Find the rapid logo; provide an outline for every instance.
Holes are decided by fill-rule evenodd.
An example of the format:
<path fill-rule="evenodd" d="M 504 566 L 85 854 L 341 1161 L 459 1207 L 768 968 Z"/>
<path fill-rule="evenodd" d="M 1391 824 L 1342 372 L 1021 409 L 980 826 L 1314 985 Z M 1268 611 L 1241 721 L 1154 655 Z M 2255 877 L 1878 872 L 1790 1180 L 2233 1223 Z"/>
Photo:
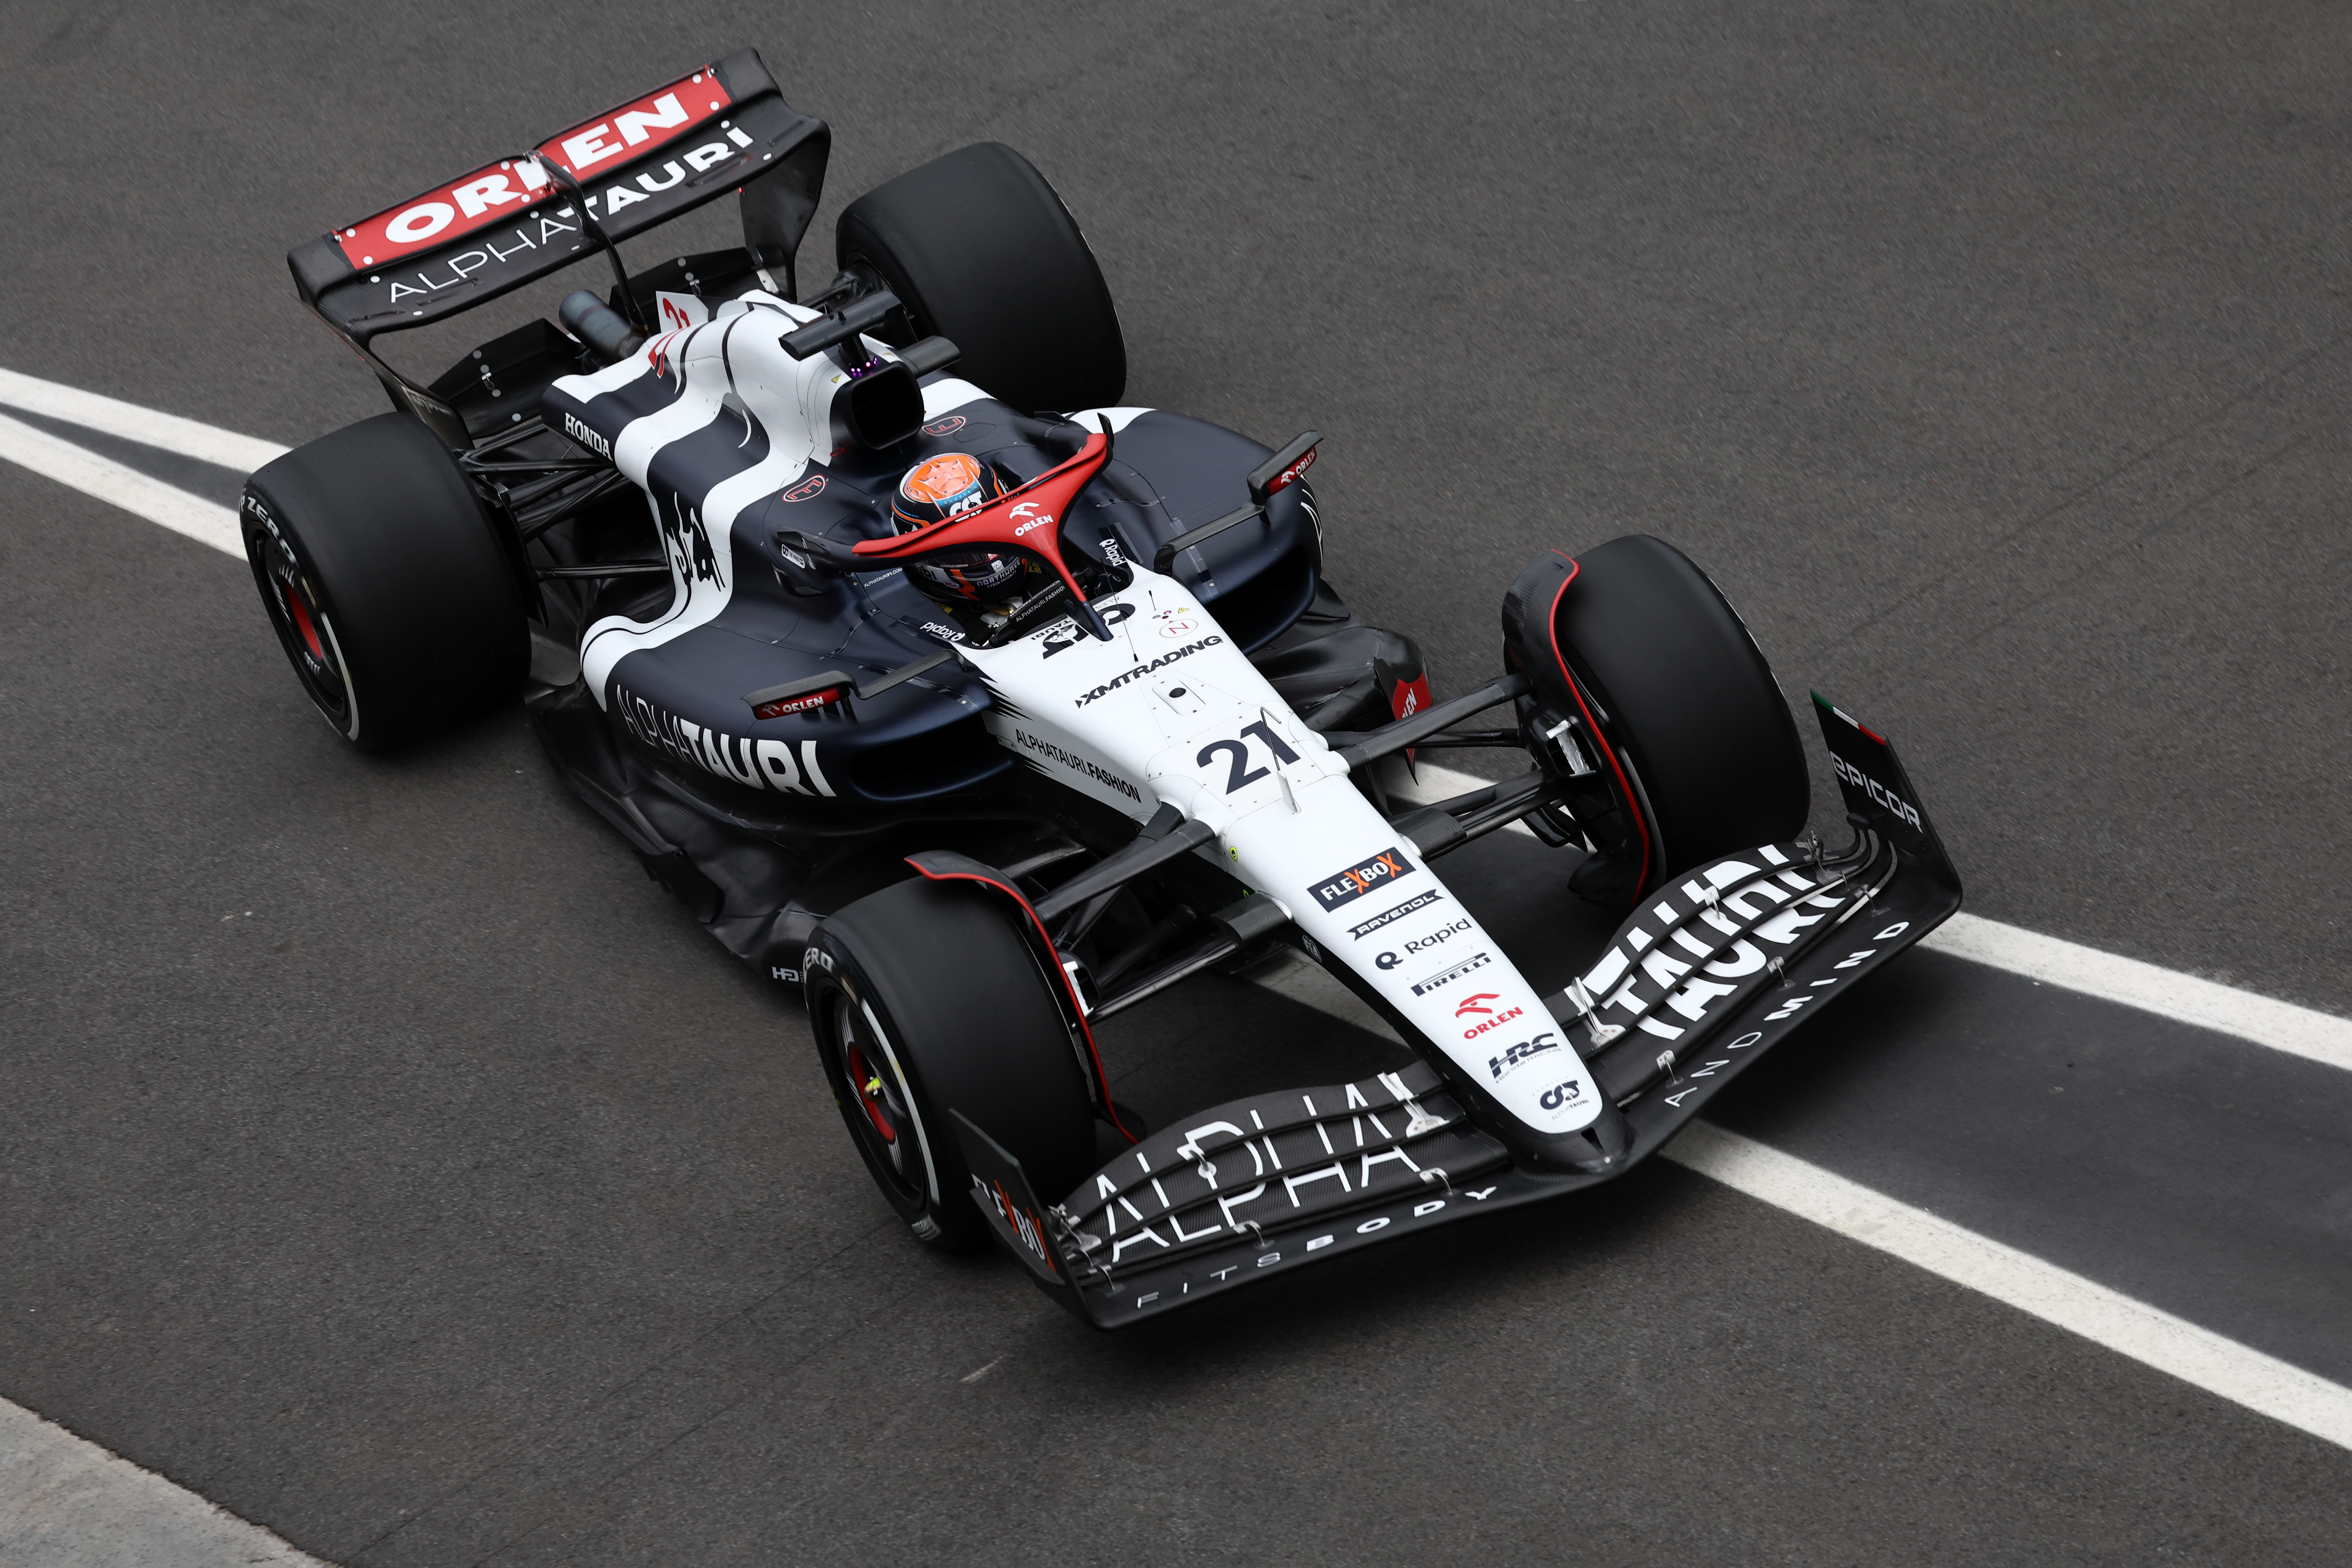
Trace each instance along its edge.
<path fill-rule="evenodd" d="M 1441 988 L 1486 965 L 1490 962 L 1490 954 L 1481 952 L 1412 985 L 1414 995 L 1423 995 Z"/>
<path fill-rule="evenodd" d="M 1540 1053 L 1559 1047 L 1561 1043 L 1556 1036 L 1548 1032 L 1528 1040 L 1516 1043 L 1506 1048 L 1499 1056 L 1490 1058 L 1490 1074 L 1498 1080 L 1520 1064 Z M 1546 1109 L 1558 1109 L 1559 1100 L 1546 1099 Z M 1576 1091 L 1576 1085 L 1561 1085 L 1572 1094 Z M 1556 1094 L 1559 1091 L 1556 1089 L 1548 1093 Z"/>
<path fill-rule="evenodd" d="M 1426 936 L 1404 942 L 1403 952 L 1409 955 L 1433 949 L 1450 940 L 1453 935 L 1465 933 L 1472 929 L 1470 921 L 1465 918 L 1453 922 Z"/>
<path fill-rule="evenodd" d="M 1325 911 L 1334 910 L 1415 870 L 1398 848 L 1392 847 L 1371 858 L 1319 880 L 1310 890 Z"/>
<path fill-rule="evenodd" d="M 1418 894 L 1362 923 L 1351 929 L 1349 932 L 1351 939 L 1360 940 L 1374 931 L 1441 900 L 1444 894 L 1433 891 L 1426 891 Z"/>

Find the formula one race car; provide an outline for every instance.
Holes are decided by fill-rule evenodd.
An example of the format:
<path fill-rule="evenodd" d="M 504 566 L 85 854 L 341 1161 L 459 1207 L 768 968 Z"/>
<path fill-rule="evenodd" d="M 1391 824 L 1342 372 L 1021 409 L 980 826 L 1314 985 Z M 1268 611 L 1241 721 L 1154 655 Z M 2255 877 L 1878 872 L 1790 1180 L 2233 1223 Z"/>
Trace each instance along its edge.
<path fill-rule="evenodd" d="M 839 216 L 835 279 L 800 300 L 794 256 L 821 194 L 829 132 L 787 106 L 756 54 L 746 51 L 290 253 L 300 296 L 380 375 L 398 411 L 313 441 L 252 475 L 241 512 L 256 584 L 306 692 L 355 746 L 394 748 L 520 692 L 556 767 L 729 949 L 801 995 L 845 1121 L 883 1194 L 923 1242 L 951 1248 L 998 1240 L 1087 1321 L 1113 1326 L 1319 1257 L 1609 1179 L 1657 1148 L 1786 1032 L 1957 909 L 1959 883 L 1887 742 L 1815 699 L 1854 831 L 1843 850 L 1802 837 L 1811 793 L 1794 721 L 1744 624 L 1691 561 L 1648 536 L 1538 557 L 1502 596 L 1502 672 L 1475 692 L 1434 704 L 1416 645 L 1356 617 L 1324 579 L 1311 431 L 1276 450 L 1184 416 L 1123 405 L 1124 342 L 1101 272 L 1065 205 L 1034 167 L 1003 145 L 967 146 L 865 193 Z M 1119 1013 L 1192 975 L 1287 948 L 1325 967 L 1390 1023 L 1419 1059 L 1401 1070 L 1216 1104 L 1151 1133 L 1112 1099 L 1095 1034 Z M 1579 847 L 1573 890 L 1630 911 L 1604 952 L 1559 994 L 1540 996 L 1433 868 L 1449 850 L 1513 823 L 1555 848 Z M 397 373 L 371 346 L 602 253 L 613 285 L 482 345 L 427 386 Z M 1383 778 L 1408 749 L 1523 749 L 1527 772 L 1429 805 L 1399 799 Z M 731 190 L 740 195 L 745 246 L 625 271 L 616 244 Z"/>

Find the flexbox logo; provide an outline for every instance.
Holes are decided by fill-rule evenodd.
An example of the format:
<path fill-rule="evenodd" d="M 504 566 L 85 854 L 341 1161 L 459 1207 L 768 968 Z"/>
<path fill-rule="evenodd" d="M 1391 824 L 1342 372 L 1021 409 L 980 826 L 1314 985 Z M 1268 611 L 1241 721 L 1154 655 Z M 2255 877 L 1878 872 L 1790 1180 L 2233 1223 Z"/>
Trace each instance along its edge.
<path fill-rule="evenodd" d="M 1323 909 L 1330 911 L 1415 870 L 1398 848 L 1391 847 L 1372 858 L 1319 880 L 1310 890 Z"/>

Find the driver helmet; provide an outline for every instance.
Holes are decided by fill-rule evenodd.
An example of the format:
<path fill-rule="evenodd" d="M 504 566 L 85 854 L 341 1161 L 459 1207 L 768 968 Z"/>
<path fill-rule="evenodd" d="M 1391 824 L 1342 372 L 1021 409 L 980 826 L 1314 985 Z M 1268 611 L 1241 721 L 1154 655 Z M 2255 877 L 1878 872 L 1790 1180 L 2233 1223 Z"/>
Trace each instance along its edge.
<path fill-rule="evenodd" d="M 899 534 L 918 531 L 980 509 L 1004 492 L 994 468 L 971 454 L 953 452 L 929 457 L 908 469 L 893 496 L 893 521 Z M 979 549 L 945 552 L 910 563 L 908 570 L 932 592 L 943 597 L 994 604 L 1016 599 L 1026 563 L 1019 553 Z"/>

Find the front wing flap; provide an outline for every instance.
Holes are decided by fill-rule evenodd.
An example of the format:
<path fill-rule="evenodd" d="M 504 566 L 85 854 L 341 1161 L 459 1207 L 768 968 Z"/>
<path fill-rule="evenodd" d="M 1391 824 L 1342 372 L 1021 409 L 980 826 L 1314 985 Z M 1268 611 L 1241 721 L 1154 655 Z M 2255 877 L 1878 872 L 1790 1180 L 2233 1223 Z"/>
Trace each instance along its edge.
<path fill-rule="evenodd" d="M 1601 1168 L 1557 1169 L 1511 1152 L 1507 1129 L 1481 1127 L 1429 1063 L 1359 1082 L 1250 1097 L 1194 1113 L 1118 1156 L 1055 1205 L 1038 1200 L 1015 1161 L 981 1130 L 957 1118 L 978 1201 L 1001 1240 L 1047 1290 L 1092 1325 L 1115 1329 L 1258 1279 L 1459 1218 L 1576 1191 L 1616 1177 L 1664 1145 L 1733 1079 L 1834 997 L 1924 936 L 1959 907 L 1961 888 L 1887 742 L 1822 702 L 1821 715 L 1859 839 L 1852 853 L 1827 860 L 1800 845 L 1761 849 L 1698 869 L 1664 898 L 1653 895 L 1620 929 L 1607 952 L 1627 957 L 1666 945 L 1675 929 L 1711 930 L 1712 889 L 1752 887 L 1758 867 L 1795 867 L 1788 905 L 1816 918 L 1785 923 L 1793 939 L 1771 963 L 1750 966 L 1719 941 L 1715 961 L 1738 970 L 1738 984 L 1696 1024 L 1655 1005 L 1673 994 L 1634 963 L 1595 965 L 1591 975 L 1630 975 L 1612 994 L 1625 1016 L 1653 1019 L 1654 1028 L 1606 1024 L 1606 1000 L 1571 988 L 1563 1023 L 1624 1118 L 1627 1144 Z"/>

